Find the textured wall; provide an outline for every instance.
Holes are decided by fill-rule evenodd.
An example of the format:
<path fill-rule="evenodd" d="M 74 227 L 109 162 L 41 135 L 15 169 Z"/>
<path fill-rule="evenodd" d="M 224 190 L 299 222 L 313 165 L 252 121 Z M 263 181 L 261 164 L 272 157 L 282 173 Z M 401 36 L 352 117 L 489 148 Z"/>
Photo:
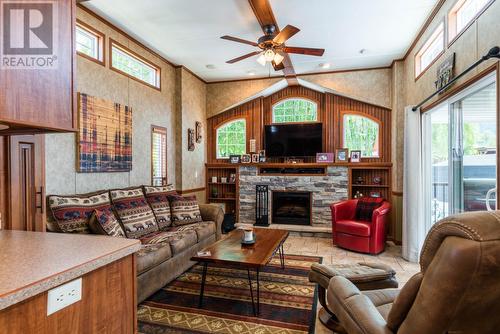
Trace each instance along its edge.
<path fill-rule="evenodd" d="M 253 166 L 241 166 L 239 169 L 239 198 L 240 202 L 239 223 L 250 224 L 255 223 L 256 184 L 265 184 L 269 185 L 269 217 L 271 223 L 272 212 L 271 211 L 271 191 L 285 190 L 296 191 L 307 191 L 312 192 L 312 226 L 331 226 L 331 212 L 329 208 L 331 203 L 347 199 L 348 191 L 347 187 L 348 183 L 348 171 L 346 167 L 328 167 L 327 176 L 268 176 L 258 175 L 257 167 Z"/>
<path fill-rule="evenodd" d="M 391 68 L 384 69 L 362 70 L 298 76 L 302 79 L 335 90 L 339 92 L 364 101 L 391 108 Z M 265 79 L 229 82 L 215 83 L 207 85 L 207 117 L 211 117 L 236 104 L 254 95 L 271 86 L 282 79 Z"/>
<path fill-rule="evenodd" d="M 109 38 L 116 40 L 161 67 L 161 91 L 156 90 L 113 71 L 109 70 L 109 59 L 106 59 L 106 68 L 82 57 L 77 56 L 77 80 L 76 91 L 131 106 L 133 110 L 133 168 L 131 172 L 123 173 L 94 173 L 88 174 L 76 172 L 76 151 L 74 134 L 51 134 L 46 136 L 46 180 L 47 194 L 67 194 L 87 192 L 102 189 L 124 187 L 134 185 L 147 184 L 151 183 L 151 166 L 150 162 L 151 124 L 167 127 L 168 153 L 168 177 L 169 183 L 175 182 L 175 138 L 174 134 L 175 116 L 174 110 L 175 106 L 175 69 L 170 65 L 163 62 L 89 14 L 77 8 L 77 17 L 106 35 L 106 48 L 108 48 Z"/>

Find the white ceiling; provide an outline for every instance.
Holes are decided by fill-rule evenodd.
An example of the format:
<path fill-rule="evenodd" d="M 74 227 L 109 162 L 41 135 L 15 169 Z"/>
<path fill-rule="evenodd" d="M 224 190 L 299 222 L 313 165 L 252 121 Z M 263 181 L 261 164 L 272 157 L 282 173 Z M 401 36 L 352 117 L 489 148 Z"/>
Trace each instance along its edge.
<path fill-rule="evenodd" d="M 226 64 L 225 61 L 256 50 L 254 47 L 220 39 L 221 35 L 229 35 L 255 41 L 263 34 L 248 2 L 243 0 L 92 0 L 83 4 L 139 40 L 175 64 L 183 65 L 207 81 L 238 79 L 251 77 L 248 72 L 253 71 L 257 77 L 282 75 L 282 71 L 276 72 L 269 66 L 263 67 L 257 63 L 253 57 L 234 64 Z M 403 56 L 438 0 L 269 0 L 280 28 L 290 24 L 302 29 L 287 42 L 287 46 L 317 47 L 327 49 L 322 57 L 290 55 L 297 74 L 326 71 L 388 66 L 393 60 Z M 330 69 L 320 69 L 319 63 L 331 63 Z M 216 69 L 207 69 L 208 64 L 214 65 Z M 362 54 L 358 53 L 362 49 L 367 50 Z"/>

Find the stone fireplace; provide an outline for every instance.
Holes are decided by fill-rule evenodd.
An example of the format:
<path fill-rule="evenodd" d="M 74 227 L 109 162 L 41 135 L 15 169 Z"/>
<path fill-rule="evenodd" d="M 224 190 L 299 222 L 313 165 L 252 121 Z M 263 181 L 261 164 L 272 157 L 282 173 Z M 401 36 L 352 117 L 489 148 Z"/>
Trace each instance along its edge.
<path fill-rule="evenodd" d="M 272 218 L 271 222 L 275 224 L 307 225 L 311 225 L 311 208 L 312 210 L 311 192 L 297 191 L 273 191 L 271 197 L 271 206 Z"/>
<path fill-rule="evenodd" d="M 287 192 L 291 194 L 296 194 L 299 192 L 308 193 L 310 197 L 310 226 L 317 227 L 326 227 L 331 226 L 331 213 L 329 207 L 331 203 L 347 199 L 348 193 L 348 168 L 343 166 L 329 166 L 324 174 L 316 175 L 277 175 L 259 174 L 259 166 L 240 166 L 239 171 L 239 201 L 240 205 L 239 210 L 239 223 L 250 224 L 255 224 L 256 185 L 269 185 L 269 224 L 282 224 L 272 219 L 277 217 L 272 207 L 273 195 L 279 192 Z M 282 222 L 283 224 L 292 225 L 291 219 L 286 222 Z M 278 216 L 289 213 L 283 210 Z M 296 214 L 299 210 L 295 208 Z"/>

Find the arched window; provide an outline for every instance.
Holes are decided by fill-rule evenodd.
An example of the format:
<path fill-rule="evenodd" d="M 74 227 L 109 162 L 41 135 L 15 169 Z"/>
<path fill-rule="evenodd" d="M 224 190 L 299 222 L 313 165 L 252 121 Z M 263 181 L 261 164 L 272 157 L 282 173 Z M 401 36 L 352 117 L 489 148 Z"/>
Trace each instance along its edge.
<path fill-rule="evenodd" d="M 361 150 L 361 156 L 367 158 L 378 158 L 380 153 L 379 150 L 379 123 L 369 118 L 354 114 L 345 114 L 343 117 L 343 146 L 351 151 L 354 150 Z"/>
<path fill-rule="evenodd" d="M 245 119 L 238 119 L 226 123 L 219 127 L 216 131 L 216 159 L 222 159 L 229 158 L 230 155 L 241 155 L 246 153 L 246 123 Z"/>
<path fill-rule="evenodd" d="M 313 122 L 317 121 L 317 104 L 309 100 L 304 99 L 300 98 L 292 98 L 281 101 L 273 106 L 272 113 L 272 117 L 273 123 L 281 123 L 304 122 Z"/>

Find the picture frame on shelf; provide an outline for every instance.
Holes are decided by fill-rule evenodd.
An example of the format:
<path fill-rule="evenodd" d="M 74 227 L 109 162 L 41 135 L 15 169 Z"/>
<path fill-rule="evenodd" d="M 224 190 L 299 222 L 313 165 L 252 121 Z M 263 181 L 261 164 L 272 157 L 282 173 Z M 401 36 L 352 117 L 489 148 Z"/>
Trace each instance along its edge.
<path fill-rule="evenodd" d="M 349 150 L 346 148 L 339 148 L 341 149 L 336 149 L 335 158 L 335 162 L 348 162 L 349 160 Z"/>
<path fill-rule="evenodd" d="M 260 158 L 259 154 L 254 153 L 253 155 L 252 153 L 252 163 L 259 163 L 259 156 Z"/>
<path fill-rule="evenodd" d="M 359 150 L 354 150 L 350 152 L 350 162 L 357 163 L 361 162 L 361 151 Z"/>
<path fill-rule="evenodd" d="M 232 173 L 231 172 L 229 179 L 229 183 L 236 183 L 236 174 Z"/>
<path fill-rule="evenodd" d="M 242 155 L 241 156 L 241 163 L 251 163 L 252 161 L 251 155 L 249 154 L 244 154 Z"/>
<path fill-rule="evenodd" d="M 230 155 L 229 159 L 230 163 L 235 164 L 239 164 L 241 161 L 241 156 L 239 155 Z"/>
<path fill-rule="evenodd" d="M 316 162 L 319 163 L 333 163 L 334 161 L 334 154 L 332 153 L 317 153 L 316 156 Z"/>

